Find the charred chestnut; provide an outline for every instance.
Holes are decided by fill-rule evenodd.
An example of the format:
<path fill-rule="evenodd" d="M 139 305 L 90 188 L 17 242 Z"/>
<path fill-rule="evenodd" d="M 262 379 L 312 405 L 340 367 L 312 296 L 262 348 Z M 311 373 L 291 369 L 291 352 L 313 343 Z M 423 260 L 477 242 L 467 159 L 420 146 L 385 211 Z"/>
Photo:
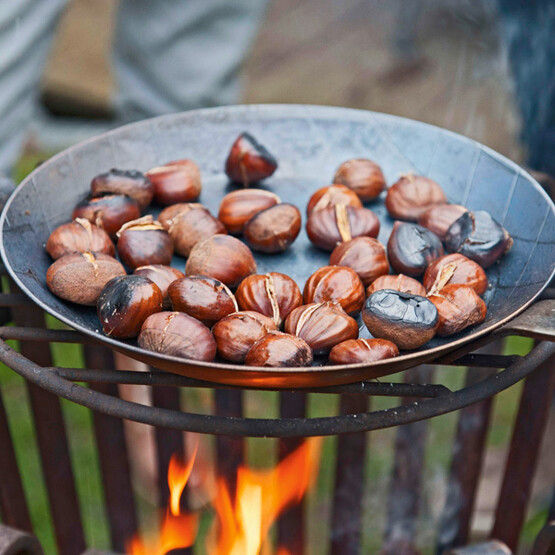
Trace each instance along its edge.
<path fill-rule="evenodd" d="M 418 224 L 430 230 L 443 240 L 444 239 L 448 229 L 461 215 L 468 211 L 464 206 L 453 204 L 437 204 L 439 205 L 434 205 L 421 214 L 418 220 Z"/>
<path fill-rule="evenodd" d="M 302 338 L 288 334 L 275 331 L 268 334 L 256 342 L 251 348 L 247 354 L 245 362 L 247 366 L 272 367 L 300 367 L 309 366 L 312 362 L 313 358 L 311 349 Z"/>
<path fill-rule="evenodd" d="M 57 259 L 64 255 L 79 252 L 100 252 L 111 256 L 115 256 L 115 248 L 113 243 L 107 233 L 98 227 L 90 223 L 88 219 L 78 218 L 71 222 L 57 227 L 50 235 L 46 245 L 46 250 L 53 259 Z"/>
<path fill-rule="evenodd" d="M 372 200 L 378 197 L 385 188 L 386 184 L 384 175 L 379 165 L 372 161 L 367 159 L 352 159 L 341 164 L 337 170 L 334 177 L 334 183 L 343 184 L 353 191 L 365 202 Z"/>
<path fill-rule="evenodd" d="M 334 346 L 330 352 L 329 357 L 330 362 L 334 364 L 345 364 L 368 363 L 387 359 L 395 357 L 399 355 L 399 350 L 397 346 L 390 341 L 383 339 L 350 339 Z"/>
<path fill-rule="evenodd" d="M 202 186 L 201 183 L 201 175 L 198 167 L 192 160 L 184 159 L 167 163 L 167 164 L 150 169 L 146 175 L 154 185 L 154 199 L 158 204 L 165 205 L 195 201 L 200 195 Z"/>
<path fill-rule="evenodd" d="M 458 253 L 443 256 L 433 261 L 427 268 L 423 280 L 423 284 L 431 295 L 432 291 L 441 291 L 446 284 L 457 284 L 469 286 L 479 295 L 484 294 L 488 286 L 488 282 L 486 274 L 482 267 L 477 263 Z"/>
<path fill-rule="evenodd" d="M 154 194 L 154 185 L 142 172 L 134 170 L 128 170 L 112 169 L 107 172 L 100 174 L 93 178 L 91 182 L 91 193 L 92 197 L 98 197 L 107 194 L 123 194 L 135 200 L 143 211 L 152 201 Z"/>
<path fill-rule="evenodd" d="M 177 269 L 167 265 L 153 264 L 155 265 L 147 265 L 136 268 L 133 274 L 142 276 L 147 278 L 154 282 L 159 288 L 163 297 L 163 307 L 167 309 L 171 308 L 171 302 L 168 293 L 168 288 L 174 281 L 184 277 L 183 273 Z"/>
<path fill-rule="evenodd" d="M 348 206 L 362 207 L 362 203 L 357 194 L 344 185 L 334 184 L 322 188 L 316 191 L 310 198 L 307 207 L 307 216 L 309 216 L 314 211 L 315 211 L 341 204 Z"/>
<path fill-rule="evenodd" d="M 279 197 L 272 192 L 260 189 L 244 189 L 234 191 L 225 195 L 221 202 L 219 210 L 218 218 L 225 226 L 228 232 L 234 234 L 240 234 L 243 230 L 244 225 L 256 214 L 281 202 Z"/>
<path fill-rule="evenodd" d="M 393 290 L 405 293 L 409 293 L 420 296 L 426 296 L 426 290 L 422 284 L 416 280 L 402 274 L 397 275 L 384 275 L 379 277 L 371 283 L 366 292 L 368 297 L 377 291 L 385 289 Z"/>

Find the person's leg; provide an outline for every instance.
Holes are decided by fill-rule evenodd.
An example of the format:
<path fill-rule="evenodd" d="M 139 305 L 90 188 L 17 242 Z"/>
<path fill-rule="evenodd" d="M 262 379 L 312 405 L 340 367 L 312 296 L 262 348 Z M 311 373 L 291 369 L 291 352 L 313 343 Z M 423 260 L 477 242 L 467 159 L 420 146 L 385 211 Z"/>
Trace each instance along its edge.
<path fill-rule="evenodd" d="M 117 17 L 114 58 L 118 90 L 116 94 L 116 107 L 120 116 L 126 121 L 195 108 L 237 102 L 239 94 L 238 71 L 264 15 L 267 0 L 156 0 L 122 0 Z"/>

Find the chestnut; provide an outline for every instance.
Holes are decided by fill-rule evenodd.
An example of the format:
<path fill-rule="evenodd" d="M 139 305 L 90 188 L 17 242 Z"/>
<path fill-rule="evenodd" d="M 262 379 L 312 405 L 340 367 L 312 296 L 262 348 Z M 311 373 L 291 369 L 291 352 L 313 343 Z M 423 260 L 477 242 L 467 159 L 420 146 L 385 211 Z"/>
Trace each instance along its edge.
<path fill-rule="evenodd" d="M 330 352 L 329 357 L 330 362 L 334 364 L 345 364 L 368 363 L 387 359 L 395 357 L 399 355 L 399 350 L 397 346 L 390 341 L 383 339 L 353 339 L 347 340 L 334 346 Z"/>
<path fill-rule="evenodd" d="M 153 264 L 139 267 L 134 270 L 133 275 L 139 275 L 147 278 L 154 282 L 159 288 L 163 297 L 163 307 L 166 309 L 171 308 L 171 303 L 168 291 L 170 284 L 179 279 L 184 277 L 183 273 L 177 269 L 167 265 Z"/>
<path fill-rule="evenodd" d="M 161 205 L 169 205 L 178 203 L 195 201 L 200 195 L 202 186 L 201 183 L 201 176 L 199 168 L 192 160 L 187 159 L 183 159 L 167 163 L 167 164 L 153 168 L 146 172 L 146 175 L 154 185 L 154 198 L 155 202 Z"/>
<path fill-rule="evenodd" d="M 162 311 L 163 297 L 159 288 L 154 282 L 147 278 L 139 275 L 132 275 L 112 278 L 105 286 L 101 293 L 97 303 L 97 313 L 105 335 L 117 338 L 131 338 L 139 335 L 143 323 L 150 315 Z"/>
<path fill-rule="evenodd" d="M 369 331 L 374 337 L 388 340 L 394 343 L 401 349 L 416 349 L 432 339 L 439 324 L 438 311 L 432 302 L 424 297 L 392 290 L 379 290 L 368 297 L 362 312 L 362 318 Z"/>
<path fill-rule="evenodd" d="M 259 181 L 272 175 L 277 170 L 277 160 L 270 154 L 268 150 L 254 139 L 250 134 L 245 132 L 236 139 L 231 148 L 225 166 L 225 172 L 230 179 L 235 182 L 241 183 L 246 187 L 251 183 Z"/>
<path fill-rule="evenodd" d="M 187 262 L 185 271 L 186 275 L 204 275 L 216 278 L 231 288 L 236 288 L 244 278 L 256 272 L 256 263 L 250 249 L 239 240 L 231 236 L 218 234 L 196 244 L 191 251 Z"/>
<path fill-rule="evenodd" d="M 83 218 L 88 220 L 100 228 L 113 238 L 122 225 L 129 221 L 140 218 L 140 208 L 137 202 L 133 199 L 125 195 L 106 195 L 96 198 L 86 199 L 77 205 L 73 211 L 72 215 L 72 219 Z"/>
<path fill-rule="evenodd" d="M 469 286 L 479 295 L 484 294 L 487 289 L 488 284 L 488 280 L 485 272 L 480 265 L 461 254 L 455 253 L 446 255 L 435 260 L 428 266 L 424 275 L 423 283 L 429 293 L 433 291 L 440 291 L 446 284 L 459 284 Z"/>
<path fill-rule="evenodd" d="M 219 210 L 218 218 L 224 225 L 229 233 L 238 234 L 242 232 L 244 226 L 248 220 L 256 214 L 281 202 L 279 197 L 272 192 L 260 189 L 241 189 L 229 193 L 223 197 Z"/>
<path fill-rule="evenodd" d="M 392 267 L 396 272 L 406 274 L 413 277 L 423 274 L 427 266 L 435 259 L 443 256 L 444 252 L 443 246 L 440 239 L 433 233 L 425 228 L 417 224 L 409 223 L 395 222 L 393 229 L 388 240 L 387 249 L 389 261 Z"/>
<path fill-rule="evenodd" d="M 169 231 L 170 227 L 174 220 L 178 218 L 181 214 L 193 209 L 206 209 L 202 204 L 198 203 L 178 203 L 169 206 L 163 209 L 159 214 L 157 220 L 162 224 L 165 229 Z"/>
<path fill-rule="evenodd" d="M 421 296 L 426 296 L 426 290 L 422 284 L 416 280 L 402 274 L 397 275 L 384 275 L 379 277 L 371 283 L 366 292 L 368 297 L 378 290 L 388 289 Z"/>
<path fill-rule="evenodd" d="M 113 277 L 126 275 L 122 265 L 114 258 L 103 253 L 84 252 L 64 255 L 56 260 L 48 269 L 46 275 L 46 282 L 49 289 L 58 297 L 78 304 L 94 306 L 104 287 Z"/>
<path fill-rule="evenodd" d="M 243 231 L 244 239 L 251 248 L 259 252 L 268 253 L 276 253 L 285 251 L 296 239 L 301 229 L 301 215 L 297 207 L 291 204 L 281 203 L 266 209 L 254 215 L 245 225 Z"/>
<path fill-rule="evenodd" d="M 300 367 L 309 366 L 312 362 L 313 358 L 311 349 L 303 339 L 292 335 L 276 331 L 269 333 L 254 344 L 248 352 L 246 358 L 245 362 L 247 366 L 270 367 Z"/>
<path fill-rule="evenodd" d="M 349 241 L 353 238 L 361 236 L 377 237 L 380 227 L 380 222 L 376 215 L 369 209 L 340 204 L 311 212 L 306 225 L 306 230 L 309 238 L 314 245 L 325 250 L 332 251 L 338 243 Z"/>
<path fill-rule="evenodd" d="M 362 236 L 343 243 L 338 244 L 332 252 L 330 258 L 330 265 L 345 266 L 349 267 L 355 271 L 365 286 L 367 286 L 380 276 L 389 273 L 389 263 L 387 258 L 385 246 L 376 239 L 369 237 Z"/>
<path fill-rule="evenodd" d="M 468 211 L 466 207 L 455 204 L 438 204 L 432 206 L 422 213 L 418 219 L 418 224 L 430 230 L 443 240 L 449 227 L 453 223 L 463 214 Z"/>
<path fill-rule="evenodd" d="M 329 352 L 335 345 L 349 339 L 358 338 L 359 329 L 356 320 L 347 314 L 337 302 L 325 301 L 304 305 L 295 309 L 290 313 L 285 322 L 285 332 L 298 336 L 305 340 L 315 354 L 324 354 Z"/>
<path fill-rule="evenodd" d="M 278 328 L 291 311 L 303 304 L 303 299 L 299 288 L 293 279 L 283 273 L 271 272 L 264 275 L 252 275 L 245 278 L 239 286 L 236 292 L 236 298 L 241 310 L 255 311 L 272 318 Z"/>
<path fill-rule="evenodd" d="M 403 176 L 393 185 L 388 190 L 385 202 L 386 207 L 392 218 L 396 219 L 412 221 L 416 222 L 423 213 L 432 206 L 438 204 L 447 204 L 447 199 L 442 189 L 436 182 L 429 178 L 410 173 Z"/>
<path fill-rule="evenodd" d="M 107 233 L 95 225 L 91 224 L 88 219 L 78 218 L 73 221 L 59 226 L 50 234 L 46 244 L 46 250 L 53 259 L 57 259 L 64 255 L 77 252 L 100 252 L 111 256 L 115 256 L 115 248 L 113 243 Z"/>
<path fill-rule="evenodd" d="M 361 309 L 365 300 L 365 292 L 364 287 L 360 279 L 354 270 L 345 266 L 326 266 L 319 269 L 312 274 L 307 281 L 304 288 L 303 295 L 305 304 L 321 302 L 322 301 L 333 301 L 338 302 L 347 314 L 357 314 Z"/>
<path fill-rule="evenodd" d="M 129 268 L 133 270 L 138 267 L 150 264 L 155 264 L 170 265 L 173 254 L 173 243 L 168 233 L 159 222 L 155 221 L 152 216 L 148 215 L 136 220 L 124 224 L 117 234 L 118 238 L 117 251 L 122 262 Z"/>
<path fill-rule="evenodd" d="M 209 329 L 203 324 L 194 318 L 180 312 L 159 312 L 151 315 L 144 321 L 138 339 L 138 343 L 141 348 L 166 355 L 210 362 L 216 357 L 216 343 Z"/>
<path fill-rule="evenodd" d="M 445 237 L 447 251 L 460 253 L 474 261 L 484 268 L 488 268 L 490 266 L 511 249 L 513 241 L 507 231 L 486 211 L 469 212 L 465 213 L 450 226 Z"/>
<path fill-rule="evenodd" d="M 268 332 L 276 330 L 276 326 L 272 319 L 258 313 L 250 311 L 245 311 L 241 312 L 235 312 L 226 316 L 217 322 L 212 329 L 213 334 L 216 341 L 218 352 L 224 359 L 236 362 L 244 362 L 247 353 L 255 342 L 265 336 Z"/>
<path fill-rule="evenodd" d="M 331 185 L 319 189 L 311 196 L 307 205 L 307 216 L 309 216 L 312 212 L 335 205 L 342 204 L 349 206 L 362 207 L 362 203 L 357 194 L 344 185 L 336 184 Z"/>
<path fill-rule="evenodd" d="M 123 194 L 135 200 L 142 211 L 152 202 L 154 194 L 154 186 L 150 180 L 141 172 L 136 170 L 122 170 L 113 168 L 107 172 L 98 175 L 93 178 L 90 185 L 92 197 L 98 197 L 107 194 Z"/>
<path fill-rule="evenodd" d="M 236 300 L 233 294 L 225 284 L 218 280 L 207 276 L 186 276 L 170 284 L 168 292 L 172 307 L 180 312 L 184 312 L 210 326 L 224 317 L 239 310 Z"/>
<path fill-rule="evenodd" d="M 484 302 L 472 288 L 464 285 L 454 284 L 448 284 L 440 290 L 429 295 L 428 298 L 436 307 L 439 317 L 439 325 L 436 333 L 440 336 L 448 336 L 458 333 L 468 327 L 484 321 L 487 312 L 487 308 Z"/>
<path fill-rule="evenodd" d="M 346 186 L 357 194 L 362 201 L 366 202 L 377 198 L 386 186 L 385 178 L 379 165 L 372 161 L 367 159 L 353 159 L 342 163 L 336 171 L 333 181 Z"/>

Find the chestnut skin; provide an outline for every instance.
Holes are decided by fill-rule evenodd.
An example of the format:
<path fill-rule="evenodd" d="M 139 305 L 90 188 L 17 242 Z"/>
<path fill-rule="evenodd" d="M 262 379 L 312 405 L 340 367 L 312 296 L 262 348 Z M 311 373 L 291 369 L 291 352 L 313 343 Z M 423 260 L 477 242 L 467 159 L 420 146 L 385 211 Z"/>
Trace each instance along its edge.
<path fill-rule="evenodd" d="M 333 301 L 338 302 L 346 313 L 356 315 L 361 309 L 365 300 L 365 292 L 363 284 L 355 271 L 348 267 L 344 266 L 326 266 L 319 269 L 310 276 L 305 285 L 303 293 L 304 302 L 306 304 L 324 301 Z"/>
<path fill-rule="evenodd" d="M 194 209 L 203 209 L 207 210 L 202 204 L 198 203 L 176 203 L 165 208 L 160 212 L 157 219 L 168 232 L 169 230 L 174 220 L 175 220 L 182 214 Z"/>
<path fill-rule="evenodd" d="M 386 186 L 385 178 L 379 165 L 368 159 L 353 159 L 342 163 L 336 171 L 333 182 L 344 185 L 357 194 L 361 200 L 365 202 L 373 200 L 379 196 Z"/>
<path fill-rule="evenodd" d="M 100 252 L 111 256 L 115 256 L 115 248 L 112 241 L 106 232 L 95 225 L 91 224 L 88 219 L 78 218 L 73 221 L 59 226 L 50 234 L 46 244 L 46 252 L 55 260 L 67 254 L 79 252 Z"/>
<path fill-rule="evenodd" d="M 395 357 L 399 355 L 399 350 L 397 346 L 390 341 L 383 339 L 376 339 L 351 339 L 335 345 L 330 352 L 329 357 L 330 362 L 334 364 L 345 364 L 368 363 L 384 360 Z"/>
<path fill-rule="evenodd" d="M 174 281 L 184 277 L 184 274 L 179 270 L 168 265 L 153 264 L 139 267 L 134 270 L 133 275 L 139 275 L 147 278 L 154 282 L 159 288 L 163 296 L 163 308 L 167 309 L 171 308 L 171 301 L 168 292 L 169 287 Z"/>
<path fill-rule="evenodd" d="M 186 276 L 170 284 L 168 292 L 172 307 L 176 310 L 186 313 L 210 326 L 224 317 L 239 310 L 235 297 L 226 285 L 219 280 L 206 276 Z"/>
<path fill-rule="evenodd" d="M 224 359 L 234 362 L 244 362 L 248 351 L 256 341 L 265 336 L 268 332 L 276 330 L 276 326 L 272 319 L 258 313 L 250 311 L 244 311 L 240 312 L 235 312 L 226 316 L 217 322 L 212 329 L 213 334 L 216 341 L 218 352 Z"/>
<path fill-rule="evenodd" d="M 443 240 L 450 226 L 462 215 L 468 211 L 466 207 L 455 204 L 439 204 L 432 206 L 422 213 L 418 219 L 418 224 L 430 230 Z"/>
<path fill-rule="evenodd" d="M 437 204 L 447 204 L 447 199 L 442 189 L 436 182 L 429 178 L 410 173 L 403 176 L 393 185 L 388 190 L 385 202 L 386 207 L 392 218 L 402 220 L 412 221 L 416 222 L 423 213 L 431 207 Z"/>
<path fill-rule="evenodd" d="M 380 276 L 385 275 L 389 273 L 389 263 L 387 257 L 385 246 L 376 239 L 364 236 L 355 238 L 349 241 L 337 245 L 331 254 L 329 261 L 330 265 L 349 267 L 355 271 L 361 280 L 364 286 L 367 286 Z"/>
<path fill-rule="evenodd" d="M 162 311 L 163 297 L 159 287 L 152 281 L 145 277 L 137 275 L 114 277 L 105 286 L 101 293 L 97 303 L 97 313 L 104 332 L 108 336 L 116 338 L 130 338 L 138 336 L 145 320 L 151 315 Z"/>
<path fill-rule="evenodd" d="M 151 314 L 143 323 L 138 339 L 138 343 L 141 348 L 161 354 L 195 360 L 210 362 L 216 357 L 216 343 L 209 329 L 203 324 L 194 318 L 180 312 L 166 312 Z"/>
<path fill-rule="evenodd" d="M 271 367 L 303 367 L 308 366 L 312 363 L 313 357 L 311 349 L 303 339 L 292 335 L 276 331 L 269 333 L 254 344 L 247 354 L 245 362 L 246 366 Z"/>
<path fill-rule="evenodd" d="M 424 287 L 430 292 L 433 290 L 441 290 L 446 284 L 457 284 L 469 286 L 479 295 L 484 294 L 488 286 L 488 281 L 486 273 L 479 264 L 458 253 L 446 255 L 435 260 L 427 267 L 423 280 Z"/>
<path fill-rule="evenodd" d="M 46 282 L 49 289 L 57 296 L 63 299 L 79 304 L 91 306 L 95 305 L 106 283 L 116 276 L 125 276 L 125 271 L 122 265 L 114 258 L 103 253 L 84 252 L 64 255 L 56 260 L 48 269 L 46 275 Z"/>
<path fill-rule="evenodd" d="M 362 236 L 377 237 L 380 227 L 380 222 L 376 215 L 369 209 L 340 204 L 311 212 L 306 225 L 306 231 L 311 242 L 318 247 L 325 250 L 332 251 L 339 243 L 348 241 L 356 237 Z"/>
<path fill-rule="evenodd" d="M 356 320 L 347 314 L 338 303 L 327 301 L 304 305 L 295 309 L 290 313 L 285 322 L 285 332 L 298 336 L 305 340 L 315 354 L 324 354 L 329 352 L 335 345 L 349 339 L 354 339 L 358 337 L 359 329 Z"/>
<path fill-rule="evenodd" d="M 266 148 L 256 141 L 253 136 L 245 132 L 236 139 L 231 148 L 225 166 L 225 174 L 234 182 L 241 183 L 246 187 L 251 183 L 259 181 L 272 175 L 277 169 L 277 161 Z"/>
<path fill-rule="evenodd" d="M 141 172 L 136 170 L 122 170 L 113 168 L 107 172 L 97 175 L 92 179 L 90 187 L 92 197 L 98 197 L 107 194 L 123 194 L 135 200 L 142 211 L 152 202 L 154 194 L 154 186 L 150 180 Z"/>
<path fill-rule="evenodd" d="M 366 293 L 368 297 L 377 291 L 385 289 L 393 290 L 405 293 L 409 293 L 426 297 L 426 290 L 422 284 L 413 278 L 400 274 L 397 275 L 384 275 L 379 277 L 368 286 Z"/>
<path fill-rule="evenodd" d="M 231 192 L 224 196 L 221 202 L 218 215 L 218 219 L 223 223 L 229 233 L 234 234 L 240 234 L 243 230 L 245 224 L 249 220 L 256 214 L 281 202 L 280 198 L 275 194 L 266 190 L 252 188 L 254 189 L 242 189 Z"/>
<path fill-rule="evenodd" d="M 301 215 L 297 207 L 291 204 L 281 203 L 266 209 L 254 215 L 245 225 L 243 231 L 244 238 L 248 245 L 254 250 L 265 253 L 277 253 L 285 251 L 296 239 L 301 229 Z"/>
<path fill-rule="evenodd" d="M 307 205 L 307 216 L 310 216 L 311 212 L 339 204 L 358 207 L 362 207 L 362 203 L 357 194 L 344 185 L 338 184 L 333 184 L 319 189 L 311 196 Z"/>
<path fill-rule="evenodd" d="M 200 195 L 202 187 L 201 180 L 201 174 L 197 165 L 191 160 L 187 159 L 183 159 L 167 163 L 164 165 L 155 167 L 146 172 L 146 175 L 154 185 L 154 199 L 157 204 L 164 205 L 171 205 L 177 203 L 189 202 L 197 200 Z"/>

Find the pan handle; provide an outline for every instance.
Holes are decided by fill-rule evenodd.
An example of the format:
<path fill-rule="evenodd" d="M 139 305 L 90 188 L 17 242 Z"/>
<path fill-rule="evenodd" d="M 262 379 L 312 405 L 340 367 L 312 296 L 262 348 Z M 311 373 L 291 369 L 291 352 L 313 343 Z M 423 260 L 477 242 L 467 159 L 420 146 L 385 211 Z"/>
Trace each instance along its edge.
<path fill-rule="evenodd" d="M 499 329 L 496 335 L 504 336 L 511 335 L 516 335 L 533 338 L 539 340 L 555 341 L 555 299 L 551 299 L 541 300 L 535 303 L 521 314 Z"/>

